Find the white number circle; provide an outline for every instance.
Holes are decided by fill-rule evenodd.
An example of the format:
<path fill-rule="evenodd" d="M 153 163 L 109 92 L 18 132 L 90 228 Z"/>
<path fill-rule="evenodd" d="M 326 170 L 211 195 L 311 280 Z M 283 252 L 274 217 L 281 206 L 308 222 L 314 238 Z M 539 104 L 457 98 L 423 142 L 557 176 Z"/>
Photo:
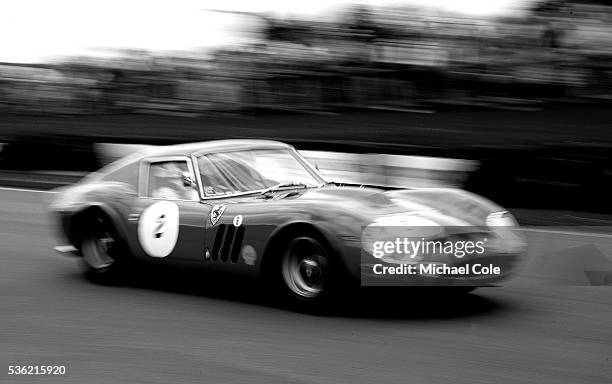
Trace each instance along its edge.
<path fill-rule="evenodd" d="M 242 215 L 238 215 L 234 217 L 233 221 L 233 225 L 236 227 L 240 226 L 241 225 L 243 220 L 243 216 Z"/>
<path fill-rule="evenodd" d="M 145 252 L 151 257 L 162 258 L 168 256 L 173 250 L 177 242 L 179 230 L 179 208 L 175 203 L 166 201 L 161 201 L 153 204 L 145 209 L 139 219 L 138 232 L 139 241 Z"/>

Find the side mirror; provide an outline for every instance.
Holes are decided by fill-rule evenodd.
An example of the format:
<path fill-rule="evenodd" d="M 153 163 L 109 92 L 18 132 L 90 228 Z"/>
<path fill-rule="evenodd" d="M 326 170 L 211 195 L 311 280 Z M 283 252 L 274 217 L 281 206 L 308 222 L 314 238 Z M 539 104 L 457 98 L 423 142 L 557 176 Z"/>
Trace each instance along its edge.
<path fill-rule="evenodd" d="M 196 183 L 194 179 L 191 176 L 189 172 L 182 172 L 181 177 L 182 177 L 183 185 L 186 187 L 190 187 L 194 188 L 196 187 Z"/>

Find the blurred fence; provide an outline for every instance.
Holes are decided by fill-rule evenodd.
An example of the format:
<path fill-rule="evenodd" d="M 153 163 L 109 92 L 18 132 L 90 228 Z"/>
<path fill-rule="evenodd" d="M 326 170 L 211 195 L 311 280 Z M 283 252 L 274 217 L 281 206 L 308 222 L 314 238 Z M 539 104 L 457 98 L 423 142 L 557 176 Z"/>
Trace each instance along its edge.
<path fill-rule="evenodd" d="M 326 176 L 331 180 L 340 182 L 397 187 L 463 187 L 468 178 L 470 173 L 476 171 L 478 167 L 478 162 L 471 160 L 418 156 L 411 156 L 380 154 L 367 154 L 304 150 L 300 152 Z"/>
<path fill-rule="evenodd" d="M 363 153 L 365 147 L 357 144 L 344 143 L 342 153 L 322 150 L 319 142 L 292 142 L 332 180 L 358 183 L 404 187 L 427 187 L 446 186 L 461 187 L 489 198 L 507 207 L 520 208 L 558 209 L 607 213 L 612 212 L 609 198 L 612 193 L 612 173 L 610 169 L 612 155 L 607 145 L 596 146 L 575 144 L 542 145 L 538 147 L 520 147 L 502 148 L 496 147 L 439 149 L 434 156 L 407 156 Z M 35 181 L 41 177 L 49 182 L 44 185 L 72 180 L 81 172 L 92 171 L 115 158 L 138 150 L 138 145 L 96 144 L 90 138 L 49 136 L 10 141 L 4 145 L 0 155 L 0 184 L 16 186 L 38 185 Z M 376 147 L 382 152 L 386 147 Z M 56 177 L 57 173 L 65 176 Z M 388 147 L 390 153 L 394 148 Z"/>

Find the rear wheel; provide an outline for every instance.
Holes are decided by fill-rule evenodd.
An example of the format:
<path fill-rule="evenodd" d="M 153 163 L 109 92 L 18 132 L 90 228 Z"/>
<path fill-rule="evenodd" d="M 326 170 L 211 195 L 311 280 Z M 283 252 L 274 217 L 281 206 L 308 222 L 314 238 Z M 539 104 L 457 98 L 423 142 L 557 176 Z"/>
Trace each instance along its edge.
<path fill-rule="evenodd" d="M 124 276 L 128 266 L 125 248 L 109 218 L 100 214 L 87 221 L 85 232 L 82 239 L 81 246 L 81 250 L 86 270 L 87 277 L 96 282 L 106 284 L 116 284 L 120 282 Z"/>

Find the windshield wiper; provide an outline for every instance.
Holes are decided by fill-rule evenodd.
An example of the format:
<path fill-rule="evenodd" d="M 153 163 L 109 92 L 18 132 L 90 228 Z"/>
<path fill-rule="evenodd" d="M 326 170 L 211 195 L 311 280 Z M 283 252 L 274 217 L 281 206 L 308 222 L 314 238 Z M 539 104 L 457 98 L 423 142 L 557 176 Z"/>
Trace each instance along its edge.
<path fill-rule="evenodd" d="M 306 188 L 310 187 L 307 184 L 299 182 L 291 182 L 287 183 L 280 183 L 274 186 L 265 189 L 260 192 L 261 196 L 277 190 L 286 188 L 297 187 L 302 188 Z"/>

